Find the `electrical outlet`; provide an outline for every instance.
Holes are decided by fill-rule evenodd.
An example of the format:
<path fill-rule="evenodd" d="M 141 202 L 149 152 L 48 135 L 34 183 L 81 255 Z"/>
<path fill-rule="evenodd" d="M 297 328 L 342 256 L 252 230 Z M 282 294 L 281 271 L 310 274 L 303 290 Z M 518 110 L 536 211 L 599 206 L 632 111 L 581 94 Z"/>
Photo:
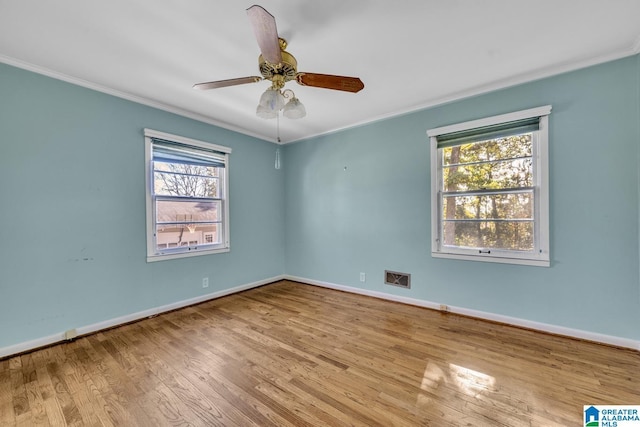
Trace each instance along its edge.
<path fill-rule="evenodd" d="M 440 304 L 439 309 L 440 307 L 440 311 L 447 312 L 449 312 L 449 308 L 448 306 L 444 304 Z"/>
<path fill-rule="evenodd" d="M 366 274 L 364 272 L 360 272 L 360 282 L 365 282 L 366 280 Z"/>
<path fill-rule="evenodd" d="M 206 277 L 202 279 L 202 288 L 208 288 L 209 284 L 209 279 L 210 278 Z"/>

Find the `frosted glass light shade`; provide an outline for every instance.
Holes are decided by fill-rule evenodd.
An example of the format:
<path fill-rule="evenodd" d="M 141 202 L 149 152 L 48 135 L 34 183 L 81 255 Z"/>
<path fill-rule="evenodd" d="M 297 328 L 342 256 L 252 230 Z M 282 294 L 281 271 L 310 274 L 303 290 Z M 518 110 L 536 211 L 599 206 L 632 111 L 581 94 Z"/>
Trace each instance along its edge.
<path fill-rule="evenodd" d="M 280 110 L 284 107 L 285 101 L 284 97 L 280 91 L 269 88 L 262 95 L 260 99 L 259 105 L 276 112 Z"/>
<path fill-rule="evenodd" d="M 276 118 L 278 114 L 278 110 L 272 110 L 262 105 L 258 105 L 257 109 L 256 110 L 256 115 L 261 118 L 266 119 L 271 119 Z"/>
<path fill-rule="evenodd" d="M 284 116 L 290 119 L 297 119 L 302 118 L 306 116 L 306 110 L 304 106 L 298 99 L 294 97 L 294 98 L 285 105 L 283 111 Z"/>

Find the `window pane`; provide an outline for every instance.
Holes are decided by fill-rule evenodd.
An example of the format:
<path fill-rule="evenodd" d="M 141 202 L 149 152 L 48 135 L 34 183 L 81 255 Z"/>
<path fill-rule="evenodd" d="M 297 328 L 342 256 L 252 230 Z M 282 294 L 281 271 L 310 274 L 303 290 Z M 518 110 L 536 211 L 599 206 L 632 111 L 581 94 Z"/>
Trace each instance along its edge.
<path fill-rule="evenodd" d="M 145 129 L 145 173 L 147 184 L 146 198 L 147 216 L 150 220 L 147 224 L 147 262 L 225 252 L 229 251 L 229 235 L 228 218 L 229 206 L 226 201 L 228 188 L 228 165 L 231 149 L 213 144 Z"/>
<path fill-rule="evenodd" d="M 429 130 L 432 169 L 431 198 L 432 253 L 433 257 L 542 266 L 549 266 L 549 233 L 548 153 L 548 130 L 550 105 L 542 107 L 468 121 Z"/>
<path fill-rule="evenodd" d="M 533 191 L 526 192 L 499 194 L 474 195 L 462 196 L 447 196 L 443 197 L 443 216 L 444 220 L 486 219 L 533 219 Z"/>
<path fill-rule="evenodd" d="M 525 158 L 502 161 L 482 163 L 462 166 L 460 165 L 443 168 L 443 175 L 444 191 L 448 192 L 463 191 L 471 191 L 485 189 L 503 189 L 527 187 L 533 186 L 533 179 L 532 158 Z"/>
<path fill-rule="evenodd" d="M 486 141 L 443 148 L 444 163 L 443 170 L 443 191 L 450 193 L 471 192 L 487 190 L 487 194 L 448 195 L 444 194 L 442 199 L 443 237 L 443 245 L 465 248 L 501 249 L 523 251 L 533 251 L 534 241 L 533 237 L 534 195 L 532 190 L 506 193 L 499 190 L 531 187 L 534 185 L 532 155 L 532 133 Z"/>
<path fill-rule="evenodd" d="M 471 163 L 481 161 L 493 161 L 516 158 L 528 157 L 532 157 L 532 133 L 524 133 L 526 134 L 516 135 L 474 143 L 443 148 L 444 165 Z"/>
<path fill-rule="evenodd" d="M 218 232 L 220 224 L 205 223 L 205 224 L 169 225 L 156 225 L 156 245 L 158 250 L 169 248 L 174 248 L 184 246 L 197 246 L 217 244 L 221 243 L 221 233 Z"/>
<path fill-rule="evenodd" d="M 160 162 L 154 162 L 154 194 L 160 195 L 220 198 L 219 193 L 219 180 L 220 168 Z"/>
<path fill-rule="evenodd" d="M 204 201 L 182 200 L 156 200 L 156 223 L 179 223 L 202 222 L 216 222 L 221 221 L 221 201 Z"/>
<path fill-rule="evenodd" d="M 199 175 L 207 176 L 216 177 L 220 176 L 220 168 L 212 166 L 199 166 L 176 163 L 158 161 L 154 161 L 154 170 L 160 171 L 171 172 L 182 172 L 187 173 L 187 172 Z"/>
<path fill-rule="evenodd" d="M 534 248 L 534 225 L 533 221 L 516 222 L 514 221 L 459 221 L 453 222 L 449 221 L 444 223 L 443 228 L 444 246 L 454 246 L 466 248 L 476 248 L 499 249 L 522 251 L 532 251 Z"/>

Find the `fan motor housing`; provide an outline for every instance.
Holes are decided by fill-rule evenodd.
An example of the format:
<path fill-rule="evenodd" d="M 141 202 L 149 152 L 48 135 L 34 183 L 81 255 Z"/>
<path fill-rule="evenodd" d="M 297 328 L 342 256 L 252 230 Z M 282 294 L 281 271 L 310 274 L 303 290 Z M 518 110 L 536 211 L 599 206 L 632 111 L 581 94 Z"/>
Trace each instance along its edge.
<path fill-rule="evenodd" d="M 297 62 L 294 56 L 283 50 L 281 52 L 282 62 L 279 64 L 273 64 L 266 61 L 261 54 L 259 57 L 259 68 L 262 75 L 266 80 L 273 80 L 275 76 L 281 76 L 284 82 L 290 81 L 296 79 L 297 69 Z"/>

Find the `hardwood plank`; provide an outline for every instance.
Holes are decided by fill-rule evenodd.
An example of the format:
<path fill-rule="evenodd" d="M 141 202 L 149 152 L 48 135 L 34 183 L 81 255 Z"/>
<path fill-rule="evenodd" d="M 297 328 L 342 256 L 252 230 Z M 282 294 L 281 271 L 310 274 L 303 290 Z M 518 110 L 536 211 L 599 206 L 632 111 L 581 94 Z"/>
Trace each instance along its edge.
<path fill-rule="evenodd" d="M 44 401 L 43 400 L 38 387 L 38 380 L 26 382 L 25 387 L 29 402 L 30 412 L 30 417 L 29 424 L 35 426 L 47 426 L 51 425 L 45 409 Z"/>
<path fill-rule="evenodd" d="M 0 425 L 15 425 L 15 411 L 13 401 L 13 389 L 12 376 L 10 370 L 10 366 L 15 358 L 11 358 L 0 362 Z"/>
<path fill-rule="evenodd" d="M 225 370 L 222 372 L 221 377 L 235 386 L 245 398 L 249 397 L 259 404 L 266 408 L 268 414 L 273 413 L 280 421 L 277 425 L 290 425 L 312 427 L 318 425 L 306 421 L 289 407 L 282 404 L 269 393 L 265 393 L 260 389 L 260 385 L 264 383 L 257 375 L 246 375 L 245 372 L 252 372 L 252 367 L 244 365 L 242 362 L 231 361 Z"/>
<path fill-rule="evenodd" d="M 61 405 L 61 403 L 66 397 L 61 395 L 59 400 L 57 395 L 57 391 L 54 386 L 47 367 L 50 360 L 56 360 L 51 348 L 48 348 L 31 353 L 36 363 L 36 375 L 37 381 L 32 383 L 35 387 L 39 396 L 34 397 L 34 400 L 41 400 L 46 417 L 49 424 L 54 426 L 61 425 L 67 425 Z"/>
<path fill-rule="evenodd" d="M 561 426 L 582 424 L 582 404 L 640 404 L 640 353 L 542 333 L 293 282 L 283 281 L 150 318 L 52 347 L 0 361 L 0 426 L 36 425 L 171 426 L 182 425 L 257 426 L 416 426 Z"/>
<path fill-rule="evenodd" d="M 16 418 L 19 422 L 22 415 L 29 412 L 29 402 L 24 384 L 22 368 L 22 358 L 14 358 L 9 360 L 9 372 L 11 379 L 11 386 L 13 393 L 13 407 Z"/>
<path fill-rule="evenodd" d="M 143 394 L 137 383 L 133 381 L 120 367 L 104 348 L 102 344 L 112 331 L 107 331 L 106 335 L 96 334 L 77 340 L 79 347 L 75 350 L 79 360 L 85 360 L 84 365 L 87 369 L 87 374 L 96 388 L 92 389 L 102 398 L 102 407 L 114 425 L 146 425 L 151 426 L 161 424 L 161 417 L 155 412 L 147 413 L 139 404 Z"/>

